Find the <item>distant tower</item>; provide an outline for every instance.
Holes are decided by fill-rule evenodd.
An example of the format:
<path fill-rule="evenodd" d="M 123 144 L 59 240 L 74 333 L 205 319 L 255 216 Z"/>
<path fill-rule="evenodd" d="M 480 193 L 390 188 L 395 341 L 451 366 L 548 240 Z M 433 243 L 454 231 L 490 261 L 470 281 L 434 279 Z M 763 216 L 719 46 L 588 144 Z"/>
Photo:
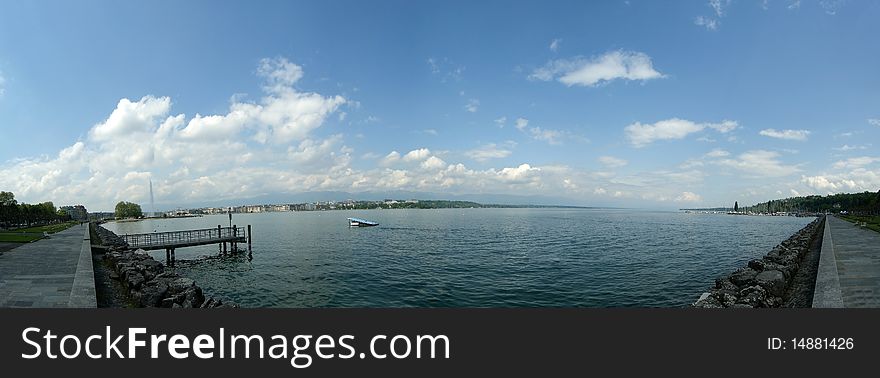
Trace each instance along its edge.
<path fill-rule="evenodd" d="M 156 217 L 156 211 L 154 201 L 153 189 L 151 177 L 149 180 L 150 198 L 150 202 L 152 214 L 152 216 Z"/>

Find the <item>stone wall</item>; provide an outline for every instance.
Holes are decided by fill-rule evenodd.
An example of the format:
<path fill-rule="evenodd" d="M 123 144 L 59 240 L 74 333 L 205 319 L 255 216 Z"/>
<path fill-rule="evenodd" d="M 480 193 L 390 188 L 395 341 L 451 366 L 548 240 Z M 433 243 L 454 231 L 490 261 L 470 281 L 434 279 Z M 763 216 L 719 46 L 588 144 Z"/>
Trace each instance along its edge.
<path fill-rule="evenodd" d="M 795 276 L 802 267 L 802 262 L 813 244 L 814 239 L 822 237 L 821 233 L 824 216 L 818 218 L 775 247 L 762 258 L 749 261 L 746 267 L 742 267 L 725 277 L 716 279 L 714 288 L 707 292 L 703 293 L 692 306 L 702 308 L 764 308 L 781 307 L 793 284 Z"/>
<path fill-rule="evenodd" d="M 139 307 L 196 308 L 239 307 L 235 304 L 211 297 L 206 298 L 201 288 L 191 279 L 182 277 L 169 269 L 141 249 L 131 250 L 125 242 L 114 233 L 100 226 L 96 226 L 96 232 L 106 248 L 103 258 L 111 269 L 110 278 L 119 281 L 133 304 Z"/>

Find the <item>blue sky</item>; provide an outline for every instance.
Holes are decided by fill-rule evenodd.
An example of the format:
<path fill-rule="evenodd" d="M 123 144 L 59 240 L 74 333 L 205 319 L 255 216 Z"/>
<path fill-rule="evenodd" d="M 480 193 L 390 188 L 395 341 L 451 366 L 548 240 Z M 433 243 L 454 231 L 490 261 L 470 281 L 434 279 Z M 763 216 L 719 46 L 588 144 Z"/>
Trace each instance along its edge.
<path fill-rule="evenodd" d="M 880 47 L 880 3 L 872 1 L 704 1 L 661 2 L 632 0 L 596 2 L 171 2 L 0 2 L 0 188 L 27 202 L 82 203 L 93 209 L 110 209 L 119 199 L 147 203 L 147 184 L 152 178 L 160 206 L 223 199 L 237 202 L 262 195 L 318 191 L 377 192 L 397 190 L 438 193 L 540 195 L 564 199 L 573 204 L 673 208 L 751 203 L 790 196 L 880 189 Z"/>

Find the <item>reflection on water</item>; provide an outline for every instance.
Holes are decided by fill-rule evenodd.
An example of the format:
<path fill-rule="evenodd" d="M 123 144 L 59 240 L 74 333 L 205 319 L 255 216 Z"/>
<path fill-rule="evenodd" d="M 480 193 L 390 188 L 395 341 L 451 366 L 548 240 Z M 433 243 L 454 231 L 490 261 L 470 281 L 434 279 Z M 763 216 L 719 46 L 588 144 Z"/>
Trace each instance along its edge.
<path fill-rule="evenodd" d="M 436 210 L 377 210 L 235 214 L 233 223 L 253 226 L 253 261 L 243 256 L 228 258 L 204 258 L 218 255 L 218 245 L 177 249 L 178 262 L 177 270 L 200 284 L 209 293 L 228 297 L 247 307 L 420 307 L 439 306 L 472 307 L 551 306 L 556 307 L 682 306 L 692 303 L 716 278 L 761 255 L 808 223 L 814 218 L 729 216 L 628 210 L 584 209 L 444 209 Z M 121 234 L 228 226 L 226 215 L 191 218 L 105 224 L 106 228 Z M 380 222 L 380 227 L 348 228 L 346 217 L 359 217 Z M 153 255 L 162 262 L 165 252 L 157 250 Z"/>

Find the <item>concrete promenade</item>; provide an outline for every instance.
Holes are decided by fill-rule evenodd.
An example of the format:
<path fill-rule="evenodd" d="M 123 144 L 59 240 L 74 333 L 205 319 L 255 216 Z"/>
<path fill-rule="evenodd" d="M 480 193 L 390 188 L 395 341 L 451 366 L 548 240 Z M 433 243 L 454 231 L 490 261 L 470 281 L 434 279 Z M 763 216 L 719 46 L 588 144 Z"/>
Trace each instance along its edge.
<path fill-rule="evenodd" d="M 828 216 L 817 278 L 813 307 L 850 308 L 880 308 L 880 233 L 861 227 L 833 216 Z"/>
<path fill-rule="evenodd" d="M 61 308 L 71 307 L 86 308 L 96 308 L 96 295 L 88 224 L 74 226 L 62 232 L 51 234 L 48 238 L 19 246 L 0 255 L 0 307 Z"/>

